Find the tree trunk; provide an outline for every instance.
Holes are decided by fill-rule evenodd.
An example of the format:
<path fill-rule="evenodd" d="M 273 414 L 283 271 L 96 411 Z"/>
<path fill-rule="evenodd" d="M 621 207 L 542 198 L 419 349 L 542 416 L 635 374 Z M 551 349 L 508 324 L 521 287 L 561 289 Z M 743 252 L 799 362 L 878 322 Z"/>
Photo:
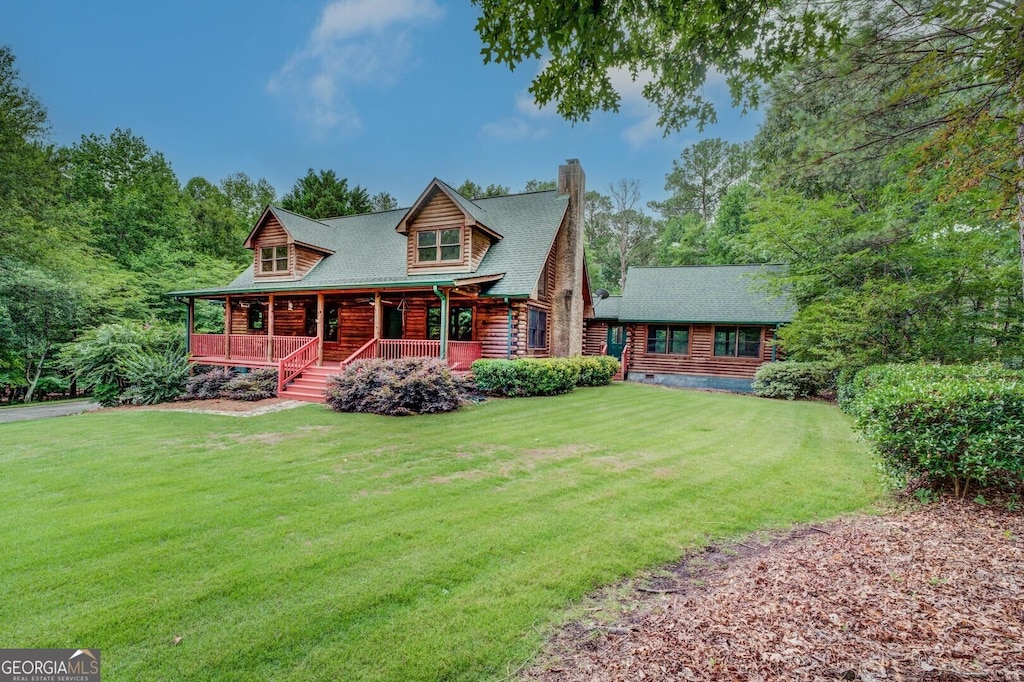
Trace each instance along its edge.
<path fill-rule="evenodd" d="M 30 366 L 26 366 L 26 378 L 28 381 L 28 385 L 24 399 L 25 404 L 31 402 L 35 388 L 41 375 L 41 374 L 47 353 L 47 350 L 43 350 L 35 367 L 34 375 L 30 378 L 28 375 L 31 370 Z"/>
<path fill-rule="evenodd" d="M 1015 184 L 1017 204 L 1017 219 L 1021 265 L 1022 289 L 1022 295 L 1024 295 L 1024 72 L 1019 72 L 1012 89 L 1011 93 L 1017 100 L 1018 121 L 1017 132 L 1017 157 L 1018 174 Z M 1024 27 L 1018 31 L 1018 45 L 1024 45 Z"/>

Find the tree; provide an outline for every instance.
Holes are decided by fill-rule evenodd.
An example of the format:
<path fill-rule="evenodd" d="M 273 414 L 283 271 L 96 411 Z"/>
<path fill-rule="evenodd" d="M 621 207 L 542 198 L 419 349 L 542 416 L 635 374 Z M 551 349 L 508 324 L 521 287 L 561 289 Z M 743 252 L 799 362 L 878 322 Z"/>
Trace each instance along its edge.
<path fill-rule="evenodd" d="M 647 261 L 653 249 L 657 227 L 653 220 L 641 211 L 640 186 L 638 181 L 624 179 L 609 185 L 610 199 L 612 209 L 604 224 L 606 249 L 616 257 L 618 279 L 617 283 L 620 291 L 625 287 L 627 270 L 630 265 L 642 264 Z"/>
<path fill-rule="evenodd" d="M 246 260 L 246 250 L 242 247 L 242 243 L 251 226 L 235 212 L 228 197 L 218 187 L 201 177 L 195 177 L 186 182 L 183 192 L 191 200 L 192 232 L 191 247 L 199 252 L 239 261 Z"/>
<path fill-rule="evenodd" d="M 316 219 L 372 212 L 373 208 L 368 192 L 358 185 L 349 190 L 347 178 L 338 178 L 333 170 L 322 170 L 317 173 L 311 167 L 305 176 L 297 181 L 290 192 L 282 198 L 281 207 L 307 217 Z"/>
<path fill-rule="evenodd" d="M 274 187 L 264 178 L 254 181 L 245 172 L 236 172 L 221 180 L 219 186 L 221 191 L 226 197 L 232 209 L 242 222 L 250 228 L 254 225 L 267 205 L 274 202 L 276 195 Z"/>
<path fill-rule="evenodd" d="M 673 161 L 672 170 L 666 177 L 665 189 L 672 194 L 667 201 L 653 205 L 667 218 L 691 213 L 698 215 L 706 224 L 712 220 L 721 201 L 730 188 L 747 177 L 751 168 L 751 143 L 729 143 L 719 138 L 711 138 L 699 141 L 683 150 L 678 160 Z"/>
<path fill-rule="evenodd" d="M 456 190 L 458 193 L 467 198 L 472 199 L 502 196 L 510 194 L 510 187 L 497 184 L 490 184 L 485 188 L 469 179 L 466 179 Z"/>
<path fill-rule="evenodd" d="M 876 210 L 863 211 L 852 198 L 834 195 L 813 199 L 789 192 L 769 192 L 758 199 L 751 214 L 750 243 L 771 261 L 788 263 L 788 270 L 772 284 L 786 289 L 799 306 L 793 322 L 780 331 L 781 342 L 791 358 L 848 365 L 921 360 L 945 362 L 1014 358 L 1021 354 L 1021 295 L 1016 289 L 1014 231 L 1007 222 L 988 218 L 970 223 L 957 222 L 960 217 L 972 214 L 971 204 L 983 204 L 990 199 L 977 191 L 953 203 L 941 204 L 933 201 L 939 181 L 910 201 L 891 201 Z M 892 195 L 909 194 L 905 179 L 887 190 Z"/>
<path fill-rule="evenodd" d="M 75 285 L 59 280 L 43 271 L 0 262 L 0 352 L 20 357 L 27 387 L 24 402 L 31 402 L 36 385 L 46 366 L 53 360 L 54 353 L 60 344 L 70 341 L 84 317 L 83 294 Z"/>
<path fill-rule="evenodd" d="M 558 0 L 472 0 L 482 11 L 475 28 L 483 41 L 483 62 L 505 63 L 511 70 L 526 60 L 545 59 L 529 90 L 539 106 L 554 103 L 559 114 L 571 121 L 587 120 L 594 110 L 618 111 L 620 96 L 612 84 L 617 71 L 644 78 L 643 96 L 660 109 L 659 125 L 676 130 L 695 120 L 701 126 L 716 120 L 715 109 L 702 90 L 710 73 L 718 73 L 727 81 L 735 106 L 756 107 L 760 100 L 761 86 L 799 55 L 822 53 L 838 44 L 845 32 L 840 12 L 830 14 L 815 4 L 768 0 L 736 4 L 714 1 L 639 3 L 629 0 L 603 0 L 585 3 L 565 3 Z"/>
<path fill-rule="evenodd" d="M 757 107 L 764 85 L 801 58 L 833 59 L 841 47 L 846 76 L 864 74 L 869 88 L 879 73 L 889 98 L 865 120 L 903 121 L 866 145 L 885 145 L 891 153 L 914 135 L 927 132 L 917 168 L 950 166 L 945 196 L 992 181 L 1003 209 L 1014 208 L 1022 282 L 1024 271 L 1024 6 L 1014 0 L 931 0 L 800 3 L 777 0 L 740 4 L 702 0 L 686 3 L 636 3 L 629 0 L 606 0 L 590 3 L 564 3 L 554 0 L 474 0 L 483 13 L 475 26 L 483 41 L 483 61 L 505 63 L 511 68 L 544 55 L 545 63 L 529 89 L 539 106 L 554 102 L 560 114 L 572 121 L 587 119 L 593 110 L 616 110 L 620 99 L 611 82 L 617 70 L 645 80 L 644 96 L 660 110 L 659 124 L 671 131 L 695 120 L 699 126 L 716 119 L 714 108 L 702 93 L 710 73 L 726 78 L 734 106 Z M 930 112 L 926 117 L 908 116 L 924 104 Z M 859 92 L 853 88 L 844 99 L 857 104 Z M 857 33 L 849 43 L 843 41 L 852 28 Z"/>
<path fill-rule="evenodd" d="M 706 224 L 698 215 L 690 213 L 679 216 L 671 217 L 664 221 L 657 237 L 655 257 L 657 264 L 672 266 L 698 265 L 707 263 Z"/>
<path fill-rule="evenodd" d="M 751 249 L 744 241 L 752 225 L 749 213 L 755 190 L 753 186 L 744 182 L 731 187 L 722 199 L 714 219 L 705 229 L 706 251 L 705 264 L 738 264 L 764 262 L 764 257 L 755 249 Z"/>
<path fill-rule="evenodd" d="M 557 189 L 557 183 L 553 180 L 548 180 L 530 179 L 524 186 L 523 192 L 536 192 Z"/>
<path fill-rule="evenodd" d="M 96 221 L 90 243 L 124 263 L 133 254 L 141 252 L 154 240 L 183 243 L 191 218 L 188 205 L 182 193 L 176 177 L 163 155 L 150 149 L 143 139 L 128 130 L 117 129 L 108 137 L 93 135 L 83 136 L 78 144 L 60 151 L 59 156 L 67 182 L 66 193 L 69 201 L 85 203 L 93 207 Z"/>
<path fill-rule="evenodd" d="M 11 208 L 16 205 L 21 209 L 30 210 L 39 204 L 57 181 L 55 169 L 50 162 L 50 148 L 43 142 L 48 128 L 46 110 L 27 88 L 21 84 L 19 73 L 14 66 L 15 58 L 9 47 L 0 46 L 0 206 Z"/>
<path fill-rule="evenodd" d="M 372 197 L 371 201 L 374 211 L 378 212 L 394 210 L 399 208 L 397 200 L 388 192 L 379 192 Z"/>

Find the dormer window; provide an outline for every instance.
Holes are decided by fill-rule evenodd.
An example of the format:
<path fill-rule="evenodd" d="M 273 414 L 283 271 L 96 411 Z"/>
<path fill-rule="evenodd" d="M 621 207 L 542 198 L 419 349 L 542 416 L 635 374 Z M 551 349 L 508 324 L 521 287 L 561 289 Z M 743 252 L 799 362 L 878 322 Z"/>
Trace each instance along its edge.
<path fill-rule="evenodd" d="M 421 263 L 436 262 L 457 262 L 461 260 L 461 246 L 462 238 L 461 229 L 454 229 L 422 230 L 417 232 L 417 262 Z"/>
<path fill-rule="evenodd" d="M 288 273 L 289 267 L 289 249 L 288 245 L 275 246 L 261 247 L 260 250 L 259 270 L 260 274 Z"/>

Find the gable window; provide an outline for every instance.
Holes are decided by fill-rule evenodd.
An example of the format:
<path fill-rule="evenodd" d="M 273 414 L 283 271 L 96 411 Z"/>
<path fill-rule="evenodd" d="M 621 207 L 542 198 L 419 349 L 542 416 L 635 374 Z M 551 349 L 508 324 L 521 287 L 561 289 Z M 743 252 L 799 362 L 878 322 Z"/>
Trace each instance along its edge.
<path fill-rule="evenodd" d="M 289 268 L 289 249 L 288 245 L 260 247 L 260 265 L 259 272 L 262 274 L 287 272 Z"/>
<path fill-rule="evenodd" d="M 751 357 L 756 358 L 761 356 L 761 327 L 726 327 L 716 326 L 714 334 L 714 356 Z"/>
<path fill-rule="evenodd" d="M 423 230 L 417 232 L 417 262 L 448 262 L 461 260 L 461 248 L 462 234 L 461 229 Z"/>
<path fill-rule="evenodd" d="M 547 347 L 547 311 L 530 308 L 528 320 L 528 349 L 541 349 Z"/>
<path fill-rule="evenodd" d="M 648 325 L 647 334 L 647 352 L 653 354 L 668 354 L 687 355 L 688 351 L 690 330 L 688 326 L 660 325 Z"/>
<path fill-rule="evenodd" d="M 473 311 L 471 307 L 450 307 L 449 316 L 448 341 L 472 341 L 473 319 Z M 433 340 L 440 340 L 441 320 L 441 307 L 430 307 L 427 312 L 427 338 Z"/>

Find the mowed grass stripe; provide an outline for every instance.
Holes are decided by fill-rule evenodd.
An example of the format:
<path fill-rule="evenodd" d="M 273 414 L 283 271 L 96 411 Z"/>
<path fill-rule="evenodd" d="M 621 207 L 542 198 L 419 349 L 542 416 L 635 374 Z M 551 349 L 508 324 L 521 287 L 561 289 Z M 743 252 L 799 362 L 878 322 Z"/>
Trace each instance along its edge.
<path fill-rule="evenodd" d="M 558 622 L 568 605 L 596 587 L 668 561 L 707 541 L 769 527 L 825 518 L 868 506 L 878 494 L 870 459 L 842 414 L 826 404 L 773 402 L 746 397 L 623 384 L 550 398 L 490 401 L 452 414 L 398 419 L 336 414 L 311 406 L 249 419 L 155 411 L 119 411 L 0 426 L 0 496 L 2 646 L 94 646 L 103 648 L 106 679 L 241 679 L 472 680 L 498 677 L 535 650 L 545 626 Z"/>

